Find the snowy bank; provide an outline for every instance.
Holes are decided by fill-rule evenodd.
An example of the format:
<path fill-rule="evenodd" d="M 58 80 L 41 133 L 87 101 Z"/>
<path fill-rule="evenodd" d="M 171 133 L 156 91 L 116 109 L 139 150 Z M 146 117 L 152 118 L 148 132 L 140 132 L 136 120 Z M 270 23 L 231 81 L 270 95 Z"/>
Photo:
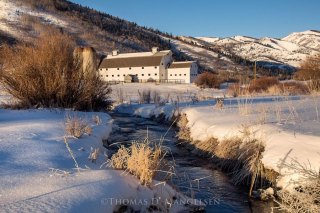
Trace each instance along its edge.
<path fill-rule="evenodd" d="M 112 212 L 116 206 L 127 205 L 136 210 L 145 210 L 152 204 L 156 205 L 161 201 L 156 198 L 162 197 L 161 202 L 174 196 L 180 197 L 171 187 L 161 184 L 150 188 L 140 185 L 137 179 L 128 174 L 100 167 L 106 160 L 102 145 L 102 140 L 108 138 L 112 127 L 112 119 L 108 114 L 92 112 L 76 112 L 56 110 L 25 110 L 17 111 L 0 109 L 0 211 L 12 212 Z M 93 130 L 91 135 L 86 135 L 79 139 L 68 138 L 68 143 L 81 170 L 78 172 L 75 168 L 75 164 L 64 142 L 65 128 L 65 117 L 70 113 L 86 119 L 90 124 Z M 95 164 L 88 158 L 91 151 L 100 147 L 99 156 Z M 93 116 L 99 116 L 102 124 L 95 124 L 92 119 Z M 171 211 L 183 208 L 183 206 L 172 205 Z"/>
<path fill-rule="evenodd" d="M 190 136 L 192 140 L 205 141 L 211 138 L 215 138 L 221 141 L 240 135 L 244 128 L 248 127 L 253 137 L 258 139 L 264 142 L 265 148 L 263 155 L 262 162 L 265 168 L 271 169 L 280 174 L 277 183 L 279 187 L 291 189 L 295 181 L 298 181 L 303 176 L 287 166 L 293 160 L 313 170 L 318 171 L 320 167 L 320 121 L 319 117 L 320 97 L 303 96 L 305 97 L 272 97 L 254 98 L 226 99 L 222 109 L 215 107 L 215 101 L 207 101 L 194 104 L 190 103 L 180 103 L 178 106 L 169 104 L 158 107 L 154 105 L 125 105 L 119 106 L 117 110 L 124 113 L 129 113 L 147 118 L 154 117 L 164 114 L 169 121 L 175 113 L 185 114 L 187 118 L 188 122 L 187 126 L 190 130 Z"/>

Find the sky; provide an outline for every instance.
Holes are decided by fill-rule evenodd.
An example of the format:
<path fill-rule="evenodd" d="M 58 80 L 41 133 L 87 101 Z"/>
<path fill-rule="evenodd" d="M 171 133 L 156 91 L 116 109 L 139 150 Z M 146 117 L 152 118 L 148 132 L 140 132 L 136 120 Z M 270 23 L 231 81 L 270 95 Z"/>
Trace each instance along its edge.
<path fill-rule="evenodd" d="M 268 36 L 269 37 L 281 38 L 291 33 L 313 29 L 314 30 L 320 30 L 320 0 L 71 0 L 71 1 L 136 23 L 143 26 L 152 27 L 175 35 L 196 36 L 221 37 L 226 37 L 238 35 L 250 36 L 259 38 Z"/>

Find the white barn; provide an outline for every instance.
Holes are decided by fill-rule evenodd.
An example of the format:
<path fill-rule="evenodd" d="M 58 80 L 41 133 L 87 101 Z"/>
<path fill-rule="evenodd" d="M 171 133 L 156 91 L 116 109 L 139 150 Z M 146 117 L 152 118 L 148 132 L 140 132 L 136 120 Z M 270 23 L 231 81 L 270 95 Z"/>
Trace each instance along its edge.
<path fill-rule="evenodd" d="M 155 46 L 151 52 L 131 53 L 127 53 L 121 54 L 116 50 L 112 51 L 112 55 L 107 55 L 106 59 L 103 59 L 99 66 L 99 74 L 105 81 L 112 82 L 124 82 L 126 77 L 127 80 L 129 76 L 136 76 L 139 82 L 157 81 L 158 82 L 169 82 L 192 83 L 196 77 L 198 72 L 198 68 L 196 62 L 173 62 L 172 53 L 170 50 L 160 51 Z"/>

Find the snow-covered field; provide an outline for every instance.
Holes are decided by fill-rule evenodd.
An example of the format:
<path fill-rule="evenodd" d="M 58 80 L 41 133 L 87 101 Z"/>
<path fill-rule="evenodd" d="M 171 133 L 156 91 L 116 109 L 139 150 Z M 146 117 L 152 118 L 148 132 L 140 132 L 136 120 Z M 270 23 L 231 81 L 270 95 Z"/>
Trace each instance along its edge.
<path fill-rule="evenodd" d="M 151 203 L 158 205 L 158 197 L 162 198 L 161 202 L 179 195 L 167 185 L 162 185 L 147 187 L 141 186 L 136 178 L 130 175 L 104 167 L 100 168 L 107 158 L 101 140 L 109 137 L 113 121 L 107 113 L 72 112 L 65 110 L 8 110 L 0 109 L 0 206 L 1 212 L 112 212 L 117 205 L 128 205 L 129 200 L 138 204 L 132 204 L 133 208 L 144 211 Z M 75 114 L 86 119 L 93 129 L 92 135 L 86 135 L 81 139 L 68 138 L 68 143 L 80 168 L 80 173 L 76 168 L 75 164 L 64 142 L 66 114 Z M 92 150 L 100 148 L 99 156 L 95 164 L 88 158 Z M 99 116 L 102 121 L 100 125 L 93 123 L 92 116 Z M 170 209 L 173 211 L 183 207 L 175 205 Z"/>
<path fill-rule="evenodd" d="M 136 102 L 139 98 L 139 92 L 141 93 L 144 91 L 158 92 L 161 97 L 169 99 L 169 101 L 177 99 L 179 96 L 182 101 L 187 99 L 189 102 L 191 97 L 196 96 L 202 99 L 211 99 L 214 97 L 223 97 L 226 90 L 208 89 L 201 89 L 193 84 L 160 84 L 160 85 L 153 83 L 132 83 L 128 84 L 123 84 L 111 85 L 112 90 L 112 94 L 111 96 L 112 100 L 118 102 L 121 97 L 123 98 L 125 102 Z"/>
<path fill-rule="evenodd" d="M 178 106 L 169 104 L 159 107 L 150 104 L 140 105 L 136 104 L 128 105 L 122 105 L 118 107 L 118 111 L 130 113 L 144 117 L 156 116 L 164 112 L 169 119 L 176 112 L 184 113 L 187 117 L 192 139 L 195 140 L 205 141 L 211 137 L 218 138 L 221 142 L 225 139 L 240 135 L 244 128 L 248 127 L 253 137 L 262 141 L 265 145 L 265 150 L 262 161 L 265 167 L 270 168 L 280 173 L 279 186 L 290 189 L 294 182 L 302 177 L 295 171 L 284 166 L 291 163 L 293 159 L 306 166 L 316 171 L 320 169 L 320 119 L 319 115 L 320 103 L 320 96 L 305 96 L 303 97 L 282 97 L 238 98 L 226 99 L 224 107 L 221 109 L 214 107 L 216 101 L 204 101 L 194 104 L 190 103 L 180 103 Z"/>

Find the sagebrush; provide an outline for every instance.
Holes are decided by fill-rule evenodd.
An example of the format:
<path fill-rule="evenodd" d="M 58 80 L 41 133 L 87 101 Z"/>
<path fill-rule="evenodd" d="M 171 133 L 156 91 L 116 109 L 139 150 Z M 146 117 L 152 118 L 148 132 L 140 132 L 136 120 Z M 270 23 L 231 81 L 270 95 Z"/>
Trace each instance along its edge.
<path fill-rule="evenodd" d="M 0 72 L 0 81 L 3 85 L 4 89 L 18 101 L 18 105 L 25 108 L 30 107 L 51 107 L 72 108 L 78 110 L 94 110 L 110 107 L 109 95 L 110 89 L 106 83 L 100 79 L 95 70 L 86 70 L 87 68 L 83 66 L 82 59 L 75 56 L 74 51 L 76 44 L 69 35 L 53 29 L 49 29 L 46 33 L 41 34 L 39 38 L 32 44 L 21 43 L 14 46 L 10 46 L 4 45 L 1 49 L 2 64 Z"/>

